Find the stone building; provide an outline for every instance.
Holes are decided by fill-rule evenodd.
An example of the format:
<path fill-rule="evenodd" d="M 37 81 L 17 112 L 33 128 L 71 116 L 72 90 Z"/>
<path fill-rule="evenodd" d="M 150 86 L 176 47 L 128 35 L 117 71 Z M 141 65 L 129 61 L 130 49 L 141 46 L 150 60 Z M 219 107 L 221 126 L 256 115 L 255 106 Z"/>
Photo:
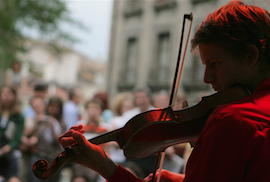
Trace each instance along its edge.
<path fill-rule="evenodd" d="M 200 58 L 190 52 L 190 40 L 193 36 L 195 29 L 205 18 L 208 13 L 212 12 L 221 6 L 226 4 L 231 0 L 125 0 L 121 1 L 115 0 L 113 7 L 110 48 L 108 64 L 108 72 L 107 87 L 110 97 L 113 98 L 118 92 L 125 91 L 130 91 L 137 86 L 149 86 L 154 93 L 164 89 L 170 92 L 172 87 L 178 53 L 183 22 L 183 15 L 193 13 L 193 22 L 182 75 L 180 82 L 180 90 L 184 92 L 190 98 L 195 99 L 200 92 L 211 91 L 211 87 L 203 82 L 204 68 L 200 62 Z M 183 46 L 182 51 L 182 56 L 186 42 L 190 21 L 186 20 Z M 253 1 L 246 0 L 247 3 L 253 3 Z M 265 8 L 269 6 L 262 6 Z"/>
<path fill-rule="evenodd" d="M 27 63 L 31 65 L 30 70 L 32 76 L 32 80 L 35 82 L 46 82 L 49 86 L 49 95 L 61 95 L 66 101 L 67 97 L 67 93 L 65 91 L 67 88 L 76 87 L 80 88 L 84 97 L 87 99 L 91 98 L 95 93 L 101 90 L 105 90 L 106 86 L 106 71 L 107 67 L 105 62 L 101 60 L 96 60 L 90 59 L 86 57 L 80 53 L 67 46 L 61 45 L 61 51 L 57 51 L 47 44 L 41 41 L 33 40 L 28 40 L 25 45 L 29 51 L 27 53 L 18 55 L 20 60 L 24 60 L 23 63 Z"/>

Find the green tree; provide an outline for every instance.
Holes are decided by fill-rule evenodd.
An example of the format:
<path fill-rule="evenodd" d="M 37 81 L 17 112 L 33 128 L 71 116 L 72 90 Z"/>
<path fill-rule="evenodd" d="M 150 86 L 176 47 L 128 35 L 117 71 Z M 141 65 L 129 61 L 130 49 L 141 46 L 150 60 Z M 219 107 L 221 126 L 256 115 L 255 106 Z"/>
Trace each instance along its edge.
<path fill-rule="evenodd" d="M 66 22 L 78 26 L 83 27 L 81 24 L 70 18 L 68 10 L 64 1 L 58 0 L 0 0 L 0 36 L 1 34 L 0 43 L 0 68 L 5 69 L 11 66 L 12 62 L 16 59 L 16 54 L 26 52 L 26 48 L 23 46 L 26 39 L 28 38 L 24 36 L 22 32 L 24 28 L 34 29 L 48 41 L 53 42 L 57 40 L 63 40 L 73 42 L 77 39 L 68 33 L 64 31 L 59 28 L 60 23 Z"/>

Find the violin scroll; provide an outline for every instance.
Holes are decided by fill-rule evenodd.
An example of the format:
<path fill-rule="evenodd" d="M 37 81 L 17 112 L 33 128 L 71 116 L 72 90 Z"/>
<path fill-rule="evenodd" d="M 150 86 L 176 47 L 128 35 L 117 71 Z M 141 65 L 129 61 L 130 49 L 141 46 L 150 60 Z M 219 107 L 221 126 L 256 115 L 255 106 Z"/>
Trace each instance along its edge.
<path fill-rule="evenodd" d="M 47 160 L 43 159 L 36 161 L 33 166 L 33 172 L 37 178 L 44 180 L 48 179 L 52 179 L 60 170 L 63 167 L 73 162 L 77 159 L 77 157 L 81 152 L 81 150 L 78 144 L 74 144 L 76 145 L 69 146 L 64 149 L 66 150 L 62 152 L 56 157 L 51 165 L 51 167 L 49 167 L 49 164 Z"/>

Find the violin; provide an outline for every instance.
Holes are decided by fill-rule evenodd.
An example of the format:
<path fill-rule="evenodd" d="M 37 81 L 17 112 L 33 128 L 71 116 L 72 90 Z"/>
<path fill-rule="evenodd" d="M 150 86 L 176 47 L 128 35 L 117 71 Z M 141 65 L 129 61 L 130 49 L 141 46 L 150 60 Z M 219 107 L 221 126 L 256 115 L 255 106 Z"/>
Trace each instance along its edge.
<path fill-rule="evenodd" d="M 148 111 L 137 115 L 128 121 L 124 127 L 101 135 L 87 141 L 97 145 L 112 141 L 116 141 L 120 148 L 124 150 L 124 154 L 127 158 L 134 159 L 143 158 L 163 151 L 170 146 L 180 143 L 195 141 L 199 136 L 209 115 L 217 106 L 241 99 L 249 95 L 248 89 L 240 86 L 236 86 L 203 98 L 198 104 L 192 107 L 186 108 L 176 111 L 172 110 L 171 106 Z M 60 169 L 66 165 L 75 161 L 77 156 L 82 152 L 78 144 L 74 144 L 65 148 L 65 150 L 58 155 L 53 162 L 50 167 L 47 161 L 43 159 L 36 161 L 33 167 L 33 171 L 36 176 L 41 179 L 51 179 L 58 173 Z"/>

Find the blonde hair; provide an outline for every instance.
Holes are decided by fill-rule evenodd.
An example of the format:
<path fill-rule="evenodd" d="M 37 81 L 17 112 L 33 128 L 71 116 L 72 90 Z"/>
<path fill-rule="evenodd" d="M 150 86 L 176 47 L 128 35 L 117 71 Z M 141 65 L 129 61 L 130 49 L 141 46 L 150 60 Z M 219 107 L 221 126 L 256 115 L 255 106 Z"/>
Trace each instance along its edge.
<path fill-rule="evenodd" d="M 125 100 L 130 100 L 134 101 L 134 97 L 132 93 L 128 92 L 123 92 L 121 93 L 120 93 L 115 97 L 114 102 L 114 106 L 113 108 L 116 115 L 120 116 L 122 114 L 121 111 L 122 105 Z"/>

